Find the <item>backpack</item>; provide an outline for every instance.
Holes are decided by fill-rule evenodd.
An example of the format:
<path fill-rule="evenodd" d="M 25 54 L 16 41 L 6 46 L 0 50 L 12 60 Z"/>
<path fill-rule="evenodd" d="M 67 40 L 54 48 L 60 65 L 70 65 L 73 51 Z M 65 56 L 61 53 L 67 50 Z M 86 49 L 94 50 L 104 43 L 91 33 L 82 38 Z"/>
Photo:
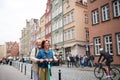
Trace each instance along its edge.
<path fill-rule="evenodd" d="M 113 62 L 113 56 L 111 55 L 107 52 L 106 54 L 107 58 L 108 63 L 109 62 Z"/>
<path fill-rule="evenodd" d="M 113 62 L 113 57 L 114 56 L 110 55 L 108 60 L 109 62 Z"/>

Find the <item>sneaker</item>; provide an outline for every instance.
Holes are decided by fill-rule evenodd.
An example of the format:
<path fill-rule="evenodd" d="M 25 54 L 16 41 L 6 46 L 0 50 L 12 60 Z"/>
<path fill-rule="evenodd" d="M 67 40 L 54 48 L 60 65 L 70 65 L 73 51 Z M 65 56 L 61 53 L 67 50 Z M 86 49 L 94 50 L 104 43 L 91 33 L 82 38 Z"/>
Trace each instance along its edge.
<path fill-rule="evenodd" d="M 111 75 L 106 75 L 107 78 L 111 77 L 109 76 Z"/>

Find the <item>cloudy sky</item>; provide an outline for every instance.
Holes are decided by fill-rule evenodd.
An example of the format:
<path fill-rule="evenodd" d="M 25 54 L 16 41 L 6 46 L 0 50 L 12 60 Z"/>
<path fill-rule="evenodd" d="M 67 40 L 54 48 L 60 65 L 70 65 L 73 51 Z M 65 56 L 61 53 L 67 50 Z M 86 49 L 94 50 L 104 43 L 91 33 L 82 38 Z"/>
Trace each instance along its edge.
<path fill-rule="evenodd" d="M 21 36 L 21 30 L 25 27 L 26 19 L 30 20 L 32 18 L 40 19 L 41 16 L 45 13 L 46 5 L 47 0 L 0 0 L 0 44 L 3 44 L 8 41 L 8 42 L 11 41 L 18 41 L 19 43 L 19 39 Z"/>

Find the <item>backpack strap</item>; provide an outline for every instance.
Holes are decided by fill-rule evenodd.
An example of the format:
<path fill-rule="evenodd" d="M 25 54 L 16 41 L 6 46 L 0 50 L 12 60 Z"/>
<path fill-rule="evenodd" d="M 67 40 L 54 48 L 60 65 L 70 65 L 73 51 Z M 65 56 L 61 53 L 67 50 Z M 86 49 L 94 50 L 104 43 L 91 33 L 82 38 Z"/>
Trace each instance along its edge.
<path fill-rule="evenodd" d="M 37 55 L 37 48 L 35 48 L 35 58 Z"/>

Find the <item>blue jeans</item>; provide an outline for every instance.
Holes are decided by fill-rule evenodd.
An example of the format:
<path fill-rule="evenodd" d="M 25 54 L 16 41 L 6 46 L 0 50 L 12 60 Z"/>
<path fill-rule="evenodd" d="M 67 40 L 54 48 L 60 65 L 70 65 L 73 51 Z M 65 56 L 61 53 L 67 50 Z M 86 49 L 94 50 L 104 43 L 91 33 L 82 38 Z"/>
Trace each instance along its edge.
<path fill-rule="evenodd" d="M 38 72 L 37 71 L 33 71 L 33 80 L 40 80 L 38 79 L 39 75 L 38 77 Z"/>

